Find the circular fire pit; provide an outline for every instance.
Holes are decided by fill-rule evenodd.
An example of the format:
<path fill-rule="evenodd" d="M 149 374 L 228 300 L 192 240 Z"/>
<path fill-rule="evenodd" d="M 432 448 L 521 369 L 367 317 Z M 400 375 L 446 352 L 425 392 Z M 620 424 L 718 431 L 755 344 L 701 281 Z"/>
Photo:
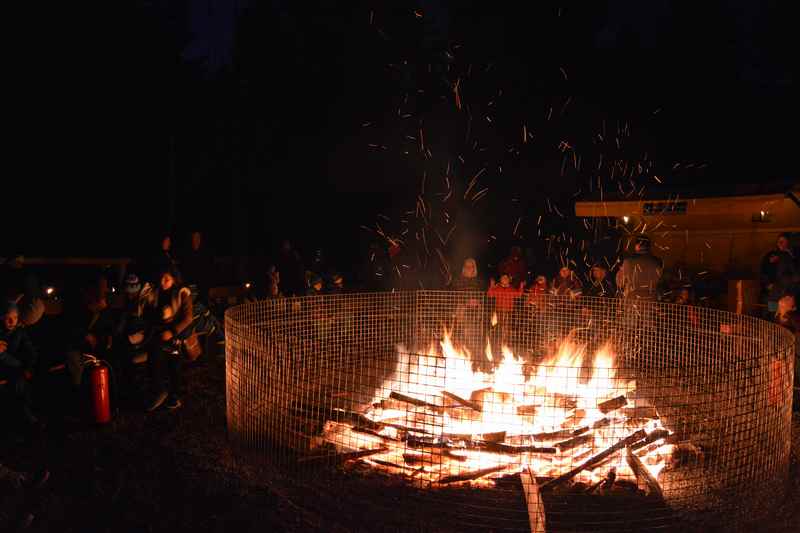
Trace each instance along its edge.
<path fill-rule="evenodd" d="M 419 291 L 284 299 L 242 305 L 226 311 L 227 414 L 230 439 L 248 461 L 269 467 L 273 482 L 282 481 L 298 502 L 339 525 L 359 530 L 410 529 L 452 530 L 617 531 L 728 528 L 765 510 L 783 493 L 789 463 L 794 340 L 785 330 L 761 320 L 709 309 L 608 299 L 544 296 L 509 307 L 478 293 Z"/>

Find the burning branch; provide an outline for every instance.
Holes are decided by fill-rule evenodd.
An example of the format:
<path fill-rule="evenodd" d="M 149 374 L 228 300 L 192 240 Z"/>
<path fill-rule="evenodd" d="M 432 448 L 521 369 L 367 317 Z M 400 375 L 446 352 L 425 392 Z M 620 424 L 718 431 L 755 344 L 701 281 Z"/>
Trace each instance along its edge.
<path fill-rule="evenodd" d="M 628 436 L 622 439 L 605 450 L 590 458 L 571 470 L 545 483 L 541 487 L 542 490 L 553 487 L 561 483 L 570 479 L 582 471 L 597 464 L 623 448 L 638 442 L 647 437 L 647 433 L 643 430 L 639 430 Z"/>
<path fill-rule="evenodd" d="M 455 394 L 446 391 L 442 391 L 441 395 L 456 402 L 462 406 L 472 409 L 478 412 L 482 411 L 480 404 L 471 400 L 467 400 Z"/>
<path fill-rule="evenodd" d="M 423 407 L 431 409 L 435 411 L 440 411 L 443 407 L 421 400 L 393 391 L 390 394 L 390 398 L 396 400 L 420 407 Z"/>
<path fill-rule="evenodd" d="M 627 463 L 636 476 L 637 480 L 644 482 L 648 488 L 648 494 L 654 495 L 663 500 L 663 493 L 658 482 L 640 460 L 633 451 L 631 447 L 626 448 L 626 459 Z"/>
<path fill-rule="evenodd" d="M 496 466 L 454 475 L 442 477 L 438 481 L 438 483 L 443 484 L 472 480 L 507 469 L 507 465 L 499 465 Z"/>

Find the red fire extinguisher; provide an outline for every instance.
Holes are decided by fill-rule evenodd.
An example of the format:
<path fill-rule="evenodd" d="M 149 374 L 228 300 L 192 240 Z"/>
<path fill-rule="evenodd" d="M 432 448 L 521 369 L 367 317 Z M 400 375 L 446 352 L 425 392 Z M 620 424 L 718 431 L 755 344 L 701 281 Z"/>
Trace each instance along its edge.
<path fill-rule="evenodd" d="M 110 390 L 110 376 L 109 369 L 106 363 L 98 359 L 95 359 L 87 363 L 87 371 L 89 375 L 90 391 L 91 396 L 90 398 L 92 418 L 96 424 L 105 424 L 111 421 Z"/>

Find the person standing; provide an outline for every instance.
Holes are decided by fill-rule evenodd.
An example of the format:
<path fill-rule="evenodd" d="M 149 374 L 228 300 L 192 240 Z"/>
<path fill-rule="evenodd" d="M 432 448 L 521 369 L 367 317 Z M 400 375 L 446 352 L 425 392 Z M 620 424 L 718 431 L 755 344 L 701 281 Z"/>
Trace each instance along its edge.
<path fill-rule="evenodd" d="M 663 269 L 663 261 L 651 254 L 651 242 L 649 238 L 643 235 L 636 238 L 633 254 L 625 259 L 617 275 L 617 284 L 625 300 L 634 300 L 653 301 L 657 300 L 660 281 Z"/>
<path fill-rule="evenodd" d="M 204 242 L 203 236 L 200 231 L 192 231 L 190 239 L 190 246 L 182 255 L 180 259 L 181 273 L 185 282 L 190 285 L 195 285 L 201 302 L 207 303 L 208 299 L 208 292 L 213 283 L 214 261 L 213 256 Z"/>
<path fill-rule="evenodd" d="M 763 291 L 766 296 L 768 313 L 774 314 L 777 310 L 777 304 L 780 298 L 790 291 L 794 293 L 798 279 L 799 271 L 796 258 L 790 246 L 789 236 L 783 232 L 776 240 L 776 247 L 764 256 L 761 263 L 761 278 Z"/>
<path fill-rule="evenodd" d="M 511 282 L 515 284 L 526 281 L 527 271 L 527 266 L 522 256 L 522 249 L 518 246 L 513 246 L 508 257 L 503 260 L 498 267 L 498 275 L 507 275 L 511 278 Z"/>
<path fill-rule="evenodd" d="M 656 319 L 656 315 L 659 311 L 656 304 L 659 294 L 659 286 L 663 269 L 662 261 L 651 253 L 651 242 L 648 237 L 641 235 L 636 238 L 633 254 L 624 259 L 617 276 L 617 284 L 622 294 L 624 314 L 623 318 L 627 333 L 624 338 L 629 342 L 623 348 L 623 352 L 633 359 L 645 354 L 649 354 L 654 350 L 659 338 L 658 325 L 662 322 Z"/>

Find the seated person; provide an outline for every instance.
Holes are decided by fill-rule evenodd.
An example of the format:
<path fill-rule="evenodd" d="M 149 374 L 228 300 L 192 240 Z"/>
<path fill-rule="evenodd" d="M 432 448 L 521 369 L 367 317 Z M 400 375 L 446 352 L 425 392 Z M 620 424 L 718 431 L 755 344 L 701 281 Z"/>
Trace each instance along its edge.
<path fill-rule="evenodd" d="M 25 421 L 32 426 L 38 424 L 38 420 L 33 413 L 32 406 L 32 394 L 30 382 L 33 376 L 33 371 L 37 363 L 38 355 L 24 328 L 19 322 L 19 312 L 14 302 L 4 301 L 0 306 L 0 317 L 2 321 L 0 328 L 0 379 L 7 379 L 9 389 Z"/>
<path fill-rule="evenodd" d="M 143 317 L 142 285 L 138 277 L 134 274 L 129 274 L 124 281 L 123 291 L 125 298 L 122 309 L 118 310 L 114 319 L 111 357 L 117 383 L 123 396 L 130 392 L 134 356 L 146 351 L 149 340 L 149 329 Z"/>
<path fill-rule="evenodd" d="M 193 305 L 190 289 L 183 285 L 180 274 L 174 266 L 167 265 L 160 268 L 159 285 L 154 288 L 147 287 L 143 294 L 145 319 L 153 326 L 153 335 L 148 356 L 148 363 L 153 380 L 153 396 L 147 406 L 147 411 L 152 411 L 166 403 L 167 409 L 177 409 L 182 405 L 181 398 L 182 379 L 180 343 L 192 333 Z"/>
<path fill-rule="evenodd" d="M 562 266 L 559 271 L 558 275 L 552 283 L 552 293 L 559 296 L 568 296 L 571 298 L 576 298 L 582 294 L 582 284 L 572 269 L 567 266 Z"/>
<path fill-rule="evenodd" d="M 113 320 L 105 294 L 97 286 L 91 286 L 83 291 L 81 305 L 68 312 L 67 320 L 67 366 L 72 384 L 76 388 L 81 385 L 83 370 L 83 353 L 89 354 L 101 359 L 108 359 L 112 345 L 113 329 Z"/>

